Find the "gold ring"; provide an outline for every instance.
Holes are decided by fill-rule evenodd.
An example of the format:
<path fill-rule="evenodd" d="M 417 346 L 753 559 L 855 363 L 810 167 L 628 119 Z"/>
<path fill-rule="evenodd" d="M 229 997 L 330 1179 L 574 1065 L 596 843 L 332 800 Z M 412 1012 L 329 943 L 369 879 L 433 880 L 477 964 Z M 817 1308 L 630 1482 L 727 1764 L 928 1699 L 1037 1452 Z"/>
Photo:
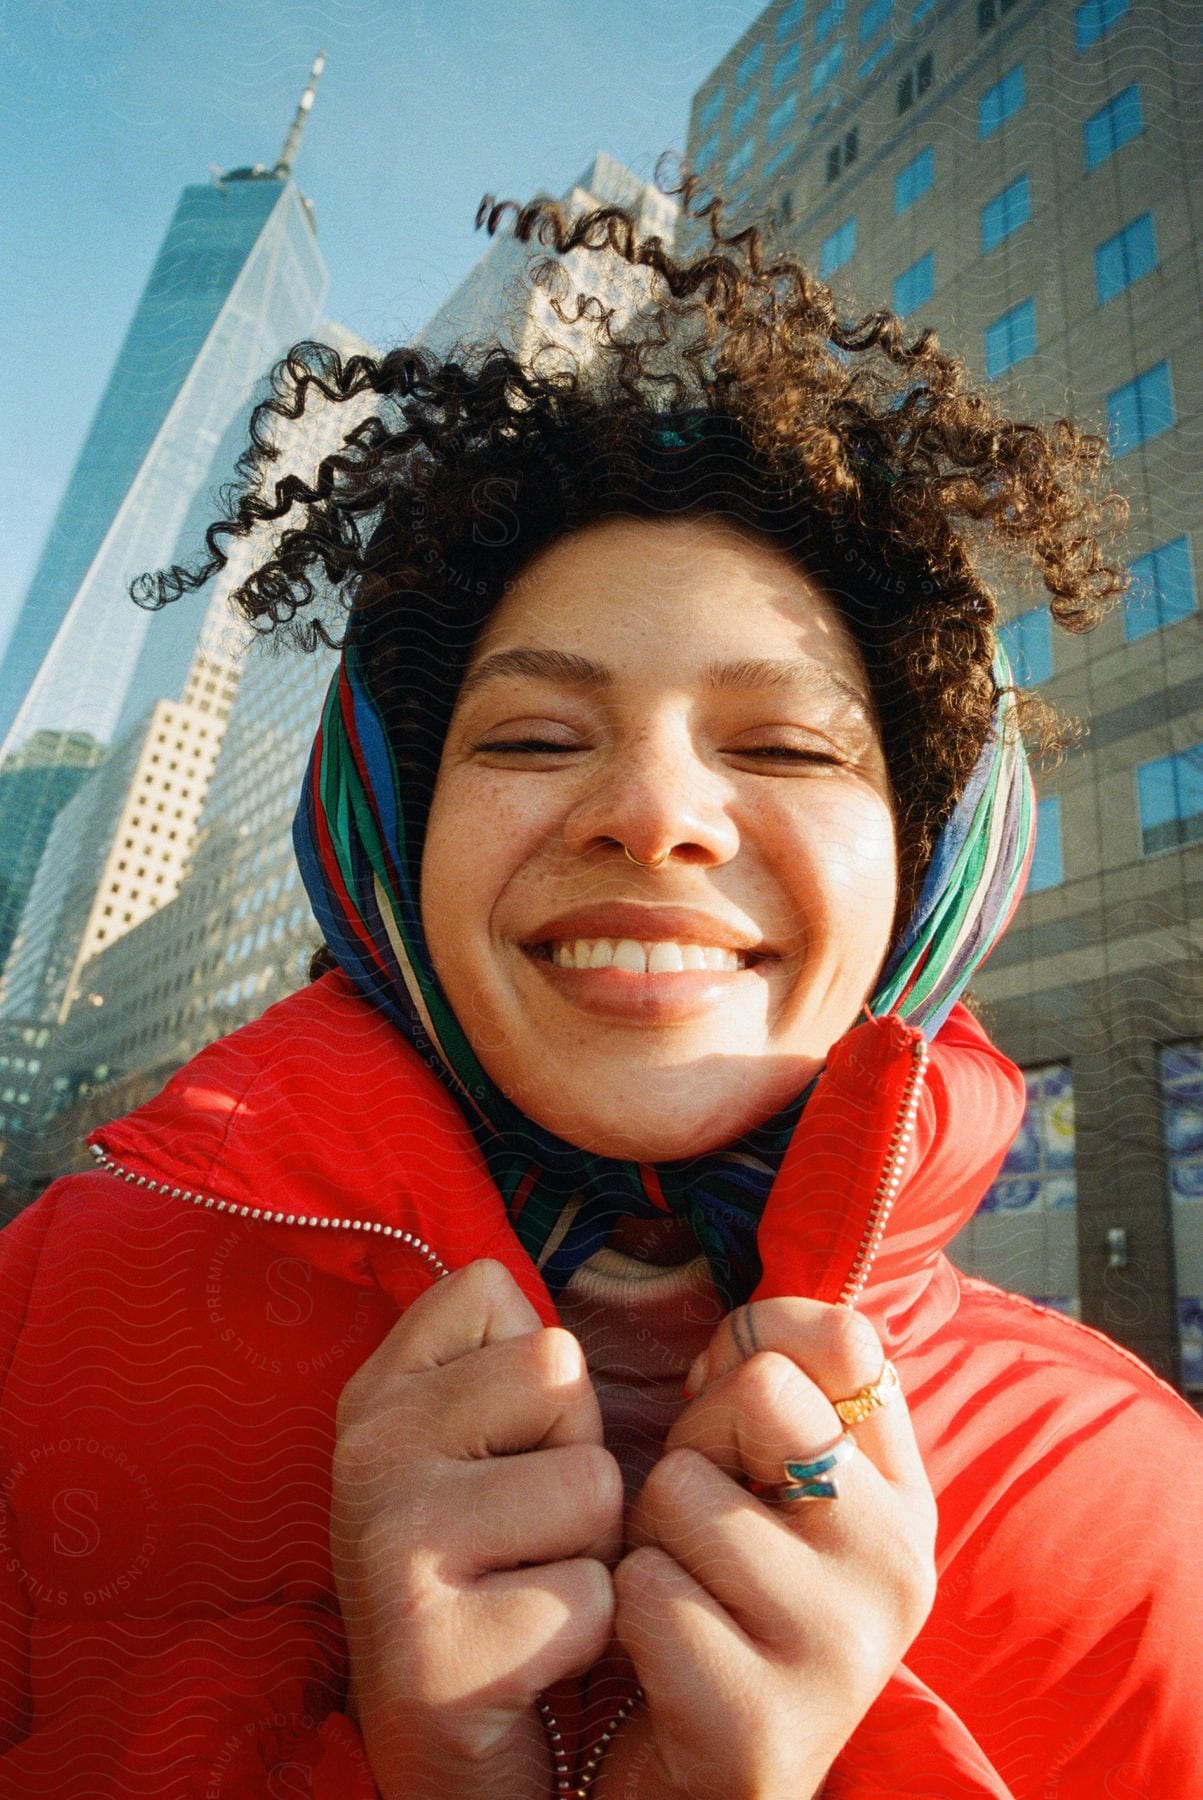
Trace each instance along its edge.
<path fill-rule="evenodd" d="M 651 870 L 656 870 L 666 862 L 670 853 L 666 851 L 657 859 L 651 862 L 644 862 L 634 856 L 625 842 L 623 846 L 625 854 L 630 861 L 640 867 Z"/>
<path fill-rule="evenodd" d="M 876 1382 L 860 1389 L 854 1396 L 832 1403 L 837 1414 L 845 1425 L 851 1426 L 861 1422 L 876 1410 L 888 1404 L 900 1390 L 900 1384 L 896 1369 L 890 1361 L 886 1359 L 881 1375 Z"/>

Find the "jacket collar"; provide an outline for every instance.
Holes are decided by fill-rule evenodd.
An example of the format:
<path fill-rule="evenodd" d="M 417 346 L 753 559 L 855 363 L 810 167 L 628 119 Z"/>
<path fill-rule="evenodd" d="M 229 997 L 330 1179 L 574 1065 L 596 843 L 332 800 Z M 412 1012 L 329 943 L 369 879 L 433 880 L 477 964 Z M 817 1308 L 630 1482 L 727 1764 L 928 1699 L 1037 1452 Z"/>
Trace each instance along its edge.
<path fill-rule="evenodd" d="M 558 1317 L 545 1285 L 512 1231 L 500 1197 L 456 1103 L 387 1021 L 338 969 L 269 1008 L 260 1018 L 200 1051 L 152 1101 L 90 1133 L 88 1144 L 131 1179 L 259 1221 L 315 1265 L 354 1282 L 383 1285 L 402 1305 L 412 1298 L 415 1268 L 437 1273 L 488 1255 L 504 1262 L 547 1324 Z M 955 1306 L 955 1282 L 940 1252 L 972 1212 L 1011 1139 L 1022 1112 L 1023 1080 L 959 1006 L 937 1038 L 925 1077 L 913 1086 L 923 1043 L 915 1030 L 893 1017 L 857 1026 L 835 1047 L 787 1152 L 762 1217 L 757 1241 L 765 1273 L 755 1295 L 792 1294 L 856 1302 L 869 1314 L 890 1351 L 927 1332 Z"/>

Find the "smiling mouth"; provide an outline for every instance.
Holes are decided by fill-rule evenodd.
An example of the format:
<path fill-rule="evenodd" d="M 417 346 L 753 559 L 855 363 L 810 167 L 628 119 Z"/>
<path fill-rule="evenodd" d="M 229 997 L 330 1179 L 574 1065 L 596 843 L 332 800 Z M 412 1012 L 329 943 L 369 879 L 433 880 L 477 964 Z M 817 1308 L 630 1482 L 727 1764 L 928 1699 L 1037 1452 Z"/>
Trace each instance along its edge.
<path fill-rule="evenodd" d="M 529 954 L 558 968 L 570 970 L 616 970 L 633 975 L 687 974 L 696 972 L 737 973 L 768 959 L 752 952 L 696 943 L 671 940 L 642 941 L 626 938 L 579 938 L 551 940 L 529 947 Z"/>

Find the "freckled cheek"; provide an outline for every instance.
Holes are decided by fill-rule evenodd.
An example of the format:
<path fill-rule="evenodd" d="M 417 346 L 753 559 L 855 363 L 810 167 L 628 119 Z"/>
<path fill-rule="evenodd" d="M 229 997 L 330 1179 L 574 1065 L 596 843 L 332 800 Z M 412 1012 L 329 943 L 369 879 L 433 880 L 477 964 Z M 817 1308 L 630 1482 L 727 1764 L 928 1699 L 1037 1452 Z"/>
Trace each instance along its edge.
<path fill-rule="evenodd" d="M 811 906 L 821 913 L 842 913 L 852 905 L 863 919 L 878 910 L 892 917 L 895 901 L 897 877 L 896 837 L 890 811 L 877 797 L 843 793 L 820 801 L 812 808 L 795 837 L 797 871 L 804 877 L 801 886 L 812 894 Z"/>

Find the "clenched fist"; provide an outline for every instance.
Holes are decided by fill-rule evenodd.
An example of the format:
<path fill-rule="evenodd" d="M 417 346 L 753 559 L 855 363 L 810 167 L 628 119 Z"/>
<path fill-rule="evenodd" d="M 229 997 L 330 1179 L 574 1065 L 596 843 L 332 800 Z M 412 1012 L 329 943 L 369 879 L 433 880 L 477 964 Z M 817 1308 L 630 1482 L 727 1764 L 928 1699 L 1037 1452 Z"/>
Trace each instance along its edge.
<path fill-rule="evenodd" d="M 334 1575 L 348 1639 L 354 1704 L 382 1800 L 537 1800 L 551 1790 L 551 1760 L 534 1697 L 557 1680 L 582 1673 L 598 1660 L 611 1637 L 615 1606 L 611 1572 L 621 1553 L 623 1489 L 619 1466 L 603 1445 L 601 1417 L 580 1346 L 566 1330 L 544 1327 L 508 1272 L 497 1262 L 479 1261 L 443 1280 L 417 1300 L 345 1387 L 338 1407 L 331 1526 Z"/>

